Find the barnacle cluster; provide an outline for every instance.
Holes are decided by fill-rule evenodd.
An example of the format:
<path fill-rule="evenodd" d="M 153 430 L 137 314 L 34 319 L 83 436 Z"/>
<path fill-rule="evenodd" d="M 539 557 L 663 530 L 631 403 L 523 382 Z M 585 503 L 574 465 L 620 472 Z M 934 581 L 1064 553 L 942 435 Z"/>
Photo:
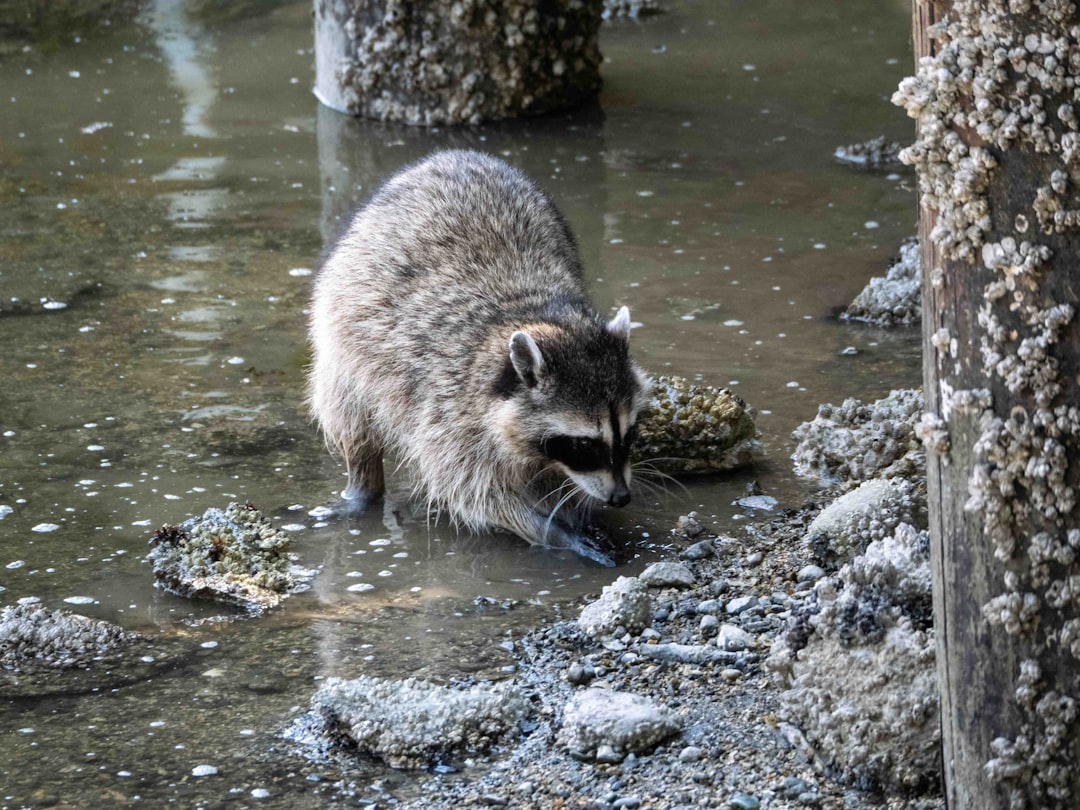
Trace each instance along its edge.
<path fill-rule="evenodd" d="M 870 543 L 880 541 L 891 535 L 900 524 L 914 524 L 925 509 L 925 493 L 909 481 L 901 478 L 875 478 L 864 482 L 854 489 L 838 498 L 822 510 L 807 529 L 806 540 L 819 558 L 828 563 L 843 563 L 864 553 Z"/>
<path fill-rule="evenodd" d="M 661 376 L 654 379 L 649 403 L 637 422 L 638 438 L 633 451 L 633 462 L 668 473 L 692 473 L 720 471 L 747 464 L 759 451 L 757 440 L 758 433 L 754 420 L 755 413 L 744 401 L 729 390 L 697 385 L 677 376 Z"/>
<path fill-rule="evenodd" d="M 917 238 L 912 237 L 903 243 L 896 258 L 887 271 L 886 276 L 873 278 L 848 307 L 843 315 L 844 319 L 857 320 L 886 326 L 915 324 L 921 320 L 921 271 L 920 250 Z"/>
<path fill-rule="evenodd" d="M 88 667 L 92 661 L 141 637 L 111 623 L 61 611 L 55 611 L 38 604 L 16 604 L 5 606 L 0 613 L 0 669 L 18 671 L 29 666 L 61 668 Z"/>
<path fill-rule="evenodd" d="M 834 151 L 834 157 L 841 162 L 869 168 L 889 168 L 900 165 L 899 153 L 902 149 L 897 142 L 889 140 L 884 136 L 878 136 L 868 141 L 840 146 Z"/>
<path fill-rule="evenodd" d="M 341 87 L 341 106 L 350 114 L 417 125 L 468 124 L 548 111 L 594 96 L 600 90 L 598 32 L 601 19 L 600 4 L 563 0 L 543 4 L 543 11 L 530 0 L 503 0 L 495 4 L 478 0 L 458 0 L 445 4 L 420 4 L 405 0 L 386 0 L 357 4 L 351 17 L 343 21 L 321 19 L 329 11 L 318 10 L 315 27 L 343 25 L 349 45 L 334 68 L 334 81 Z"/>
<path fill-rule="evenodd" d="M 928 534 L 902 523 L 892 533 L 869 544 L 864 553 L 844 566 L 836 576 L 818 580 L 810 608 L 795 616 L 773 647 L 767 665 L 785 690 L 781 695 L 781 715 L 795 722 L 844 780 L 862 788 L 892 787 L 907 790 L 934 790 L 940 779 L 939 703 L 935 669 Z"/>
<path fill-rule="evenodd" d="M 817 417 L 813 421 L 801 424 L 792 434 L 798 445 L 792 456 L 796 473 L 804 476 L 821 478 L 829 481 L 860 482 L 875 477 L 893 478 L 899 475 L 913 480 L 925 476 L 925 453 L 915 433 L 915 426 L 923 410 L 923 393 L 913 388 L 890 391 L 889 396 L 868 405 L 854 398 L 845 400 L 841 405 L 824 404 L 819 406 Z"/>
<path fill-rule="evenodd" d="M 1023 721 L 1015 739 L 996 738 L 985 772 L 1008 788 L 1011 807 L 1059 806 L 1073 787 L 1078 692 L 1061 694 L 1080 654 L 1080 568 L 1076 556 L 1080 535 L 1076 528 L 1075 458 L 1080 436 L 1080 409 L 1075 407 L 1075 368 L 1065 374 L 1054 347 L 1075 324 L 1075 305 L 1055 298 L 1049 274 L 1068 272 L 1063 260 L 1075 249 L 1080 208 L 1075 202 L 1080 152 L 1080 14 L 1070 0 L 956 0 L 946 18 L 932 28 L 934 53 L 921 59 L 916 76 L 903 81 L 893 99 L 920 122 L 918 140 L 900 156 L 918 169 L 922 204 L 938 215 L 931 237 L 948 260 L 970 263 L 973 276 L 986 279 L 971 338 L 979 348 L 984 388 L 961 391 L 963 374 L 950 334 L 932 342 L 941 376 L 941 412 L 924 421 L 923 435 L 934 440 L 936 451 L 949 454 L 948 422 L 960 411 L 976 416 L 980 432 L 968 481 L 969 499 L 965 508 L 982 526 L 1003 566 L 1002 590 L 983 607 L 984 616 L 995 630 L 1013 635 L 1030 656 L 1022 663 L 1015 698 Z M 1025 171 L 1035 172 L 1034 191 L 1023 197 L 1025 182 L 1010 183 L 1006 198 L 988 194 L 991 178 L 1022 159 Z M 1051 684 L 1036 659 L 1056 668 Z M 940 290 L 945 275 L 936 267 L 930 278 Z"/>
<path fill-rule="evenodd" d="M 157 583 L 165 589 L 184 596 L 213 599 L 257 611 L 276 606 L 285 595 L 301 587 L 308 574 L 294 565 L 294 556 L 288 552 L 289 538 L 251 504 L 230 503 L 225 510 L 213 508 L 176 526 L 164 525 L 152 539 L 154 547 L 149 556 Z"/>
<path fill-rule="evenodd" d="M 418 679 L 390 680 L 375 677 L 361 676 L 351 680 L 329 678 L 312 698 L 310 711 L 285 734 L 293 740 L 318 746 L 329 751 L 344 745 L 379 758 L 394 768 L 416 768 L 477 752 L 483 753 L 518 736 L 520 723 L 531 713 L 529 702 L 517 686 L 510 682 L 459 688 L 439 685 Z"/>

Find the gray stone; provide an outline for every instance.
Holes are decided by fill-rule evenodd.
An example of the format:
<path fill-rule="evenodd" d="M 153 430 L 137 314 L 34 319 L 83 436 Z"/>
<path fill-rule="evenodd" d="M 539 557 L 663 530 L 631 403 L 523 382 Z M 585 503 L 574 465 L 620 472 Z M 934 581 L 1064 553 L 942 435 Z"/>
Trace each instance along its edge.
<path fill-rule="evenodd" d="M 825 576 L 825 570 L 819 566 L 812 564 L 808 564 L 800 569 L 797 574 L 797 582 L 815 582 Z"/>
<path fill-rule="evenodd" d="M 715 663 L 732 664 L 738 662 L 738 654 L 718 649 L 709 645 L 695 645 L 672 643 L 662 643 L 660 644 L 640 645 L 637 650 L 641 656 L 653 660 L 666 662 L 702 665 Z"/>
<path fill-rule="evenodd" d="M 620 577 L 613 583 L 605 587 L 600 597 L 583 608 L 577 621 L 582 630 L 588 635 L 594 637 L 613 634 L 620 626 L 626 632 L 639 633 L 652 622 L 653 610 L 652 602 L 644 582 L 637 578 L 627 577 Z"/>
<path fill-rule="evenodd" d="M 683 551 L 680 556 L 684 559 L 694 561 L 704 559 L 715 556 L 715 546 L 712 539 L 699 541 L 690 546 Z"/>
<path fill-rule="evenodd" d="M 715 642 L 720 649 L 733 652 L 744 650 L 751 647 L 754 641 L 754 637 L 743 629 L 734 625 L 728 624 L 724 624 L 720 626 Z"/>
<path fill-rule="evenodd" d="M 806 539 L 816 551 L 831 560 L 843 563 L 860 553 L 872 542 L 890 536 L 900 523 L 913 523 L 917 505 L 911 483 L 892 479 L 871 479 L 838 498 L 821 512 L 808 527 Z"/>
<path fill-rule="evenodd" d="M 627 753 L 646 751 L 681 730 L 681 724 L 677 716 L 667 708 L 640 695 L 598 688 L 589 688 L 575 694 L 564 708 L 562 725 L 558 733 L 557 741 L 575 757 L 605 761 L 621 761 Z"/>
<path fill-rule="evenodd" d="M 640 579 L 651 587 L 661 588 L 668 587 L 689 588 L 695 584 L 695 577 L 689 567 L 679 562 L 664 561 L 651 564 L 640 575 Z"/>
<path fill-rule="evenodd" d="M 412 678 L 398 681 L 362 676 L 352 680 L 329 678 L 312 698 L 310 711 L 286 732 L 287 737 L 301 743 L 333 748 L 346 741 L 358 750 L 372 755 L 397 768 L 422 767 L 448 755 L 487 751 L 495 744 L 515 738 L 519 732 L 519 723 L 529 716 L 529 703 L 516 686 L 509 682 L 465 688 L 446 687 Z"/>
<path fill-rule="evenodd" d="M 759 810 L 760 806 L 760 801 L 754 796 L 744 793 L 734 793 L 728 800 L 727 806 L 733 810 Z"/>
<path fill-rule="evenodd" d="M 728 601 L 725 606 L 725 609 L 728 614 L 737 615 L 742 613 L 749 609 L 756 607 L 759 603 L 757 597 L 750 595 L 736 597 Z"/>

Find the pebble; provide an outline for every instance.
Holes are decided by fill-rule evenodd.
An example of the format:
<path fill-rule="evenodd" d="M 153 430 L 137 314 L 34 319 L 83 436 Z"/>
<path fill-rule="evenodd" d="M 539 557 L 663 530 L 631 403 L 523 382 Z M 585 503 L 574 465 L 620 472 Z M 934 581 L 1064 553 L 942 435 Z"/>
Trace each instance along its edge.
<path fill-rule="evenodd" d="M 624 808 L 627 810 L 634 810 L 641 806 L 641 799 L 635 796 L 628 796 L 616 800 L 612 804 L 612 808 Z"/>
<path fill-rule="evenodd" d="M 729 624 L 722 624 L 719 629 L 715 642 L 720 649 L 734 652 L 747 649 L 753 644 L 753 639 L 752 635 L 739 627 Z"/>
<path fill-rule="evenodd" d="M 719 627 L 719 621 L 715 615 L 710 614 L 706 614 L 701 616 L 699 624 L 699 630 L 702 635 L 708 638 L 716 634 Z"/>
<path fill-rule="evenodd" d="M 809 564 L 800 569 L 797 574 L 797 581 L 802 582 L 813 582 L 818 580 L 825 576 L 825 571 L 820 566 Z"/>
<path fill-rule="evenodd" d="M 712 540 L 704 540 L 693 544 L 684 550 L 680 556 L 684 559 L 692 561 L 705 559 L 715 555 L 715 547 Z"/>
<path fill-rule="evenodd" d="M 700 602 L 697 606 L 696 611 L 700 614 L 717 614 L 721 612 L 721 605 L 719 601 L 714 599 L 708 599 Z"/>
<path fill-rule="evenodd" d="M 728 800 L 728 807 L 734 810 L 759 810 L 760 806 L 760 802 L 756 797 L 749 794 L 741 793 L 734 793 Z"/>
<path fill-rule="evenodd" d="M 757 606 L 758 604 L 758 598 L 752 595 L 747 595 L 733 598 L 727 602 L 725 608 L 728 614 L 737 615 Z"/>
<path fill-rule="evenodd" d="M 679 760 L 683 762 L 693 762 L 701 759 L 704 753 L 703 749 L 697 746 L 690 745 L 683 748 L 679 755 Z"/>
<path fill-rule="evenodd" d="M 743 674 L 741 670 L 729 667 L 721 670 L 721 677 L 730 682 L 733 682 L 741 678 Z"/>
<path fill-rule="evenodd" d="M 195 766 L 192 770 L 192 775 L 196 777 L 214 776 L 218 774 L 218 768 L 214 766 L 206 764 Z"/>
<path fill-rule="evenodd" d="M 685 563 L 665 561 L 651 564 L 640 574 L 640 579 L 650 587 L 660 588 L 667 587 L 689 588 L 695 584 L 695 578 L 693 573 Z"/>
<path fill-rule="evenodd" d="M 507 798 L 500 795 L 492 794 L 487 794 L 481 797 L 481 801 L 485 804 L 489 806 L 504 807 L 509 805 L 509 801 Z"/>
<path fill-rule="evenodd" d="M 754 567 L 760 564 L 763 560 L 764 556 L 762 552 L 753 552 L 746 557 L 745 562 L 748 567 Z"/>

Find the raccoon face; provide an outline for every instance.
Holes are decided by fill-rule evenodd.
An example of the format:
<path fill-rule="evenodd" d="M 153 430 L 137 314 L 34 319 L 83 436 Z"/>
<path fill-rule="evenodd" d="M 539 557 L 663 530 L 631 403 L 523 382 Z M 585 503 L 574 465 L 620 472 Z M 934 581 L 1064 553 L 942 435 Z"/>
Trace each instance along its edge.
<path fill-rule="evenodd" d="M 619 507 L 627 505 L 631 499 L 629 487 L 631 472 L 628 456 L 637 431 L 626 413 L 620 419 L 615 406 L 610 406 L 609 419 L 594 420 L 591 430 L 586 423 L 574 425 L 565 422 L 539 441 L 539 450 L 546 459 L 553 462 L 587 494 L 612 506 Z"/>
<path fill-rule="evenodd" d="M 624 306 L 612 320 L 595 326 L 585 334 L 551 335 L 535 329 L 540 343 L 527 331 L 514 332 L 510 341 L 510 360 L 518 389 L 521 434 L 539 462 L 553 466 L 579 486 L 588 495 L 615 507 L 623 507 L 631 501 L 629 452 L 635 437 L 635 420 L 645 397 L 645 377 L 628 356 L 629 312 Z"/>

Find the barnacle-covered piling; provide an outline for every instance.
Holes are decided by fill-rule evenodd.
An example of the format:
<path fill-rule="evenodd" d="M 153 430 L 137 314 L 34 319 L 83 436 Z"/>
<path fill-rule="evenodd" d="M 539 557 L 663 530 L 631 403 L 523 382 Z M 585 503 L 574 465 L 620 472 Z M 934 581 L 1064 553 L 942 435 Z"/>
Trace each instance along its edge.
<path fill-rule="evenodd" d="M 211 599 L 257 612 L 277 606 L 289 593 L 303 588 L 313 573 L 295 566 L 295 556 L 289 552 L 289 538 L 251 504 L 230 503 L 225 510 L 213 508 L 180 524 L 162 526 L 151 540 L 154 546 L 149 555 L 158 585 L 182 596 Z"/>
<path fill-rule="evenodd" d="M 598 35 L 602 11 L 601 3 L 560 0 L 538 4 L 529 0 L 453 0 L 324 0 L 315 4 L 316 96 L 328 107 L 354 115 L 416 125 L 470 124 L 551 111 L 594 97 L 600 88 Z"/>
<path fill-rule="evenodd" d="M 928 442 L 928 472 L 935 608 L 943 631 L 938 636 L 947 799 L 951 807 L 1072 807 L 1080 790 L 1080 689 L 1075 676 L 1080 654 L 1075 628 L 1080 627 L 1080 519 L 1075 488 L 1080 476 L 1080 410 L 1076 406 L 1080 376 L 1080 335 L 1076 321 L 1075 258 L 1080 252 L 1080 120 L 1080 14 L 1075 3 L 1058 0 L 916 0 L 916 44 L 921 57 L 916 75 L 903 81 L 893 100 L 919 121 L 917 140 L 900 155 L 919 175 L 924 306 L 923 317 L 926 411 L 919 428 Z"/>
<path fill-rule="evenodd" d="M 722 471 L 749 464 L 760 451 L 754 419 L 755 413 L 744 401 L 729 390 L 693 384 L 683 378 L 674 376 L 661 376 L 654 379 L 649 405 L 638 419 L 638 440 L 634 449 L 634 461 L 666 473 L 702 473 Z"/>

